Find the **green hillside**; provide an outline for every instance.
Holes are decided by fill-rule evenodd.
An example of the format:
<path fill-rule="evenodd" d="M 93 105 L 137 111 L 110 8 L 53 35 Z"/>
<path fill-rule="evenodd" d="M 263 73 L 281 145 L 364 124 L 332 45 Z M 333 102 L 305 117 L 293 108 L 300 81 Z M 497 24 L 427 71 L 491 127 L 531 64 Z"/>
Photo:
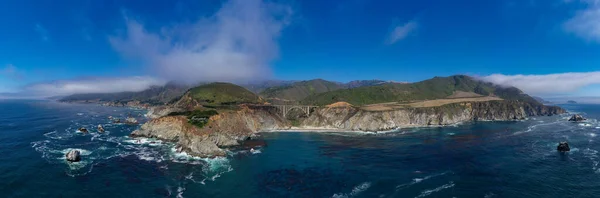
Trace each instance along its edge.
<path fill-rule="evenodd" d="M 316 80 L 302 81 L 293 83 L 288 85 L 272 87 L 266 89 L 259 94 L 266 98 L 273 98 L 298 101 L 303 99 L 309 96 L 317 94 L 337 90 L 345 87 L 341 84 L 337 83 L 320 79 L 314 79 Z"/>
<path fill-rule="evenodd" d="M 468 76 L 461 75 L 446 77 L 437 77 L 419 82 L 406 84 L 390 83 L 380 85 L 361 87 L 350 89 L 342 89 L 310 96 L 301 101 L 304 104 L 325 105 L 340 101 L 345 101 L 355 105 L 360 105 L 389 102 L 403 102 L 416 101 L 446 98 L 451 95 L 456 91 L 472 92 L 486 96 L 495 96 L 509 100 L 519 100 L 538 103 L 535 99 L 525 94 L 520 90 L 513 87 L 503 87 L 497 86 L 491 83 L 479 81 Z"/>
<path fill-rule="evenodd" d="M 249 103 L 261 103 L 262 99 L 257 95 L 250 91 L 240 86 L 234 84 L 217 82 L 203 85 L 195 87 L 189 90 L 189 96 L 194 100 L 203 105 L 227 105 Z"/>

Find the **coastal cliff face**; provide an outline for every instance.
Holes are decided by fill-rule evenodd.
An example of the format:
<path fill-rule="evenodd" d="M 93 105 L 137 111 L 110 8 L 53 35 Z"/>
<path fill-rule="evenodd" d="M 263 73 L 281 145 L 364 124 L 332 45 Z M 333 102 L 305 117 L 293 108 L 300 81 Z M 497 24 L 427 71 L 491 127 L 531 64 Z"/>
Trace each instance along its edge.
<path fill-rule="evenodd" d="M 540 116 L 553 115 L 565 113 L 565 110 L 559 107 L 547 106 L 532 103 L 513 101 L 490 101 L 486 102 L 470 102 L 450 104 L 436 107 L 416 108 L 406 108 L 384 111 L 368 111 L 353 107 L 341 107 L 321 108 L 312 113 L 310 117 L 304 120 L 301 125 L 301 128 L 310 128 L 333 129 L 361 131 L 380 131 L 391 130 L 402 127 L 440 126 L 456 124 L 462 122 L 484 120 L 494 121 L 515 120 L 525 119 L 530 116 Z"/>
<path fill-rule="evenodd" d="M 524 119 L 530 116 L 547 116 L 565 113 L 564 109 L 558 107 L 548 106 L 532 103 L 502 100 L 504 101 L 471 102 L 457 103 L 434 107 L 412 108 L 405 108 L 383 111 L 369 111 L 350 106 L 326 107 L 318 109 L 302 122 L 299 128 L 310 129 L 322 129 L 352 131 L 380 131 L 391 130 L 402 127 L 440 126 L 456 124 L 460 122 L 490 120 L 488 121 L 517 120 Z M 210 117 L 208 122 L 202 129 L 188 123 L 188 119 L 184 116 L 165 116 L 164 112 L 170 112 L 174 109 L 157 110 L 151 116 L 159 117 L 142 125 L 140 129 L 133 132 L 131 137 L 147 137 L 160 139 L 177 143 L 177 148 L 195 156 L 208 157 L 226 155 L 224 148 L 240 145 L 241 142 L 250 138 L 256 133 L 277 130 L 285 130 L 291 128 L 290 122 L 281 117 L 274 109 L 251 107 L 242 105 L 240 109 L 225 111 Z"/>
<path fill-rule="evenodd" d="M 288 122 L 276 115 L 260 109 L 253 109 L 243 106 L 240 110 L 223 112 L 218 115 L 210 117 L 208 124 L 202 128 L 199 128 L 190 124 L 185 116 L 166 116 L 154 119 L 142 125 L 140 129 L 135 131 L 130 135 L 133 137 L 147 137 L 160 139 L 177 143 L 178 148 L 190 154 L 203 157 L 218 156 L 224 156 L 226 153 L 222 148 L 240 145 L 240 142 L 252 137 L 257 132 L 267 131 L 281 129 L 287 129 L 290 127 Z"/>

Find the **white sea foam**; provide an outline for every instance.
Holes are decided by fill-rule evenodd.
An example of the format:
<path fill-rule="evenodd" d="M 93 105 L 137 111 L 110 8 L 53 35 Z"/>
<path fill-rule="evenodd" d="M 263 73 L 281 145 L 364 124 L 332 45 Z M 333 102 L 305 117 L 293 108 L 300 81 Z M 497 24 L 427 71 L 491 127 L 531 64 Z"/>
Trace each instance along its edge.
<path fill-rule="evenodd" d="M 151 138 L 137 138 L 133 139 L 128 139 L 123 141 L 132 144 L 144 145 L 155 146 L 159 146 L 163 145 L 163 141 Z"/>
<path fill-rule="evenodd" d="M 72 133 L 60 133 L 56 130 L 49 132 L 44 134 L 45 137 L 55 140 L 62 140 L 67 139 L 71 137 L 73 137 Z"/>
<path fill-rule="evenodd" d="M 437 192 L 445 189 L 454 187 L 455 185 L 453 181 L 451 181 L 447 184 L 445 184 L 436 188 L 432 189 L 427 189 L 429 190 L 422 191 L 420 195 L 414 198 L 419 198 L 428 196 L 435 192 Z"/>
<path fill-rule="evenodd" d="M 68 149 L 64 149 L 60 151 L 60 153 L 65 154 L 66 154 L 70 151 L 72 150 L 76 150 L 80 151 L 80 155 L 83 156 L 87 156 L 93 153 L 92 152 L 92 151 L 87 150 L 79 148 L 66 148 Z"/>
<path fill-rule="evenodd" d="M 582 151 L 584 152 L 582 152 L 585 157 L 592 161 L 592 170 L 596 171 L 594 172 L 596 173 L 600 173 L 600 168 L 598 168 L 598 165 L 600 162 L 598 155 L 598 151 L 593 149 L 587 148 Z"/>
<path fill-rule="evenodd" d="M 395 187 L 397 188 L 395 189 L 399 190 L 413 185 L 421 182 L 435 177 L 442 176 L 448 173 L 451 173 L 448 171 L 440 173 L 429 175 L 422 178 L 414 178 L 411 183 L 401 184 Z"/>
<path fill-rule="evenodd" d="M 496 194 L 489 192 L 490 193 L 486 193 L 484 196 L 484 198 L 491 198 L 496 196 Z"/>
<path fill-rule="evenodd" d="M 249 151 L 253 154 L 258 154 L 263 153 L 259 150 L 261 149 L 256 149 Z"/>
<path fill-rule="evenodd" d="M 184 187 L 180 186 L 179 186 L 177 190 L 177 194 L 176 197 L 179 198 L 183 198 L 183 193 L 184 193 L 186 189 Z"/>
<path fill-rule="evenodd" d="M 361 193 L 362 192 L 366 191 L 367 189 L 371 187 L 371 183 L 369 182 L 364 182 L 354 187 L 350 193 L 333 194 L 332 198 L 345 198 L 354 197 Z"/>

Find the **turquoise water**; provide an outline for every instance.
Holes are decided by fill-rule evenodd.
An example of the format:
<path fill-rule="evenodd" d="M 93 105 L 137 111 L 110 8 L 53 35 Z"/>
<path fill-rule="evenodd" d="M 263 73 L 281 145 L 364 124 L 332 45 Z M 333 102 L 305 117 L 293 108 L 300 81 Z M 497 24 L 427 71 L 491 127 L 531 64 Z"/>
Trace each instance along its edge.
<path fill-rule="evenodd" d="M 171 144 L 148 139 L 134 140 L 126 136 L 139 126 L 109 124 L 108 116 L 125 118 L 128 114 L 137 116 L 144 122 L 142 110 L 84 105 L 63 104 L 46 101 L 24 101 L 8 100 L 0 102 L 0 191 L 3 197 L 420 197 L 596 197 L 600 192 L 599 142 L 600 124 L 596 121 L 600 116 L 600 105 L 569 105 L 564 107 L 573 112 L 579 112 L 592 119 L 585 123 L 566 123 L 567 115 L 534 118 L 520 122 L 490 122 L 468 123 L 449 127 L 409 129 L 386 133 L 301 133 L 289 132 L 260 134 L 268 145 L 253 152 L 245 150 L 230 151 L 227 158 L 203 159 L 175 153 Z M 79 163 L 65 163 L 63 153 L 74 148 L 84 150 L 83 161 Z M 569 140 L 572 151 L 566 154 L 556 153 L 556 142 Z M 99 124 L 103 124 L 107 132 L 99 135 L 94 128 Z M 91 130 L 88 134 L 77 132 L 82 125 Z"/>

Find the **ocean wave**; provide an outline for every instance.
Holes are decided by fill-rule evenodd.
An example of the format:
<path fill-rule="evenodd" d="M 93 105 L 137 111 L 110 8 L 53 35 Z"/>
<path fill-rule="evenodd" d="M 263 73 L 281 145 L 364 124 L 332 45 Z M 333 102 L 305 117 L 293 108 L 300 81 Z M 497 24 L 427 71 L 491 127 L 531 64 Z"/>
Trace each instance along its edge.
<path fill-rule="evenodd" d="M 598 155 L 598 151 L 593 149 L 587 148 L 585 149 L 584 149 L 582 153 L 583 153 L 584 157 L 588 158 L 592 163 L 592 170 L 596 173 L 600 173 L 600 169 L 598 166 L 600 162 Z"/>
<path fill-rule="evenodd" d="M 66 174 L 73 177 L 87 174 L 91 172 L 94 165 L 115 157 L 125 158 L 132 155 L 141 160 L 150 162 L 161 163 L 161 169 L 169 169 L 170 164 L 163 163 L 165 161 L 198 165 L 197 170 L 201 172 L 197 177 L 202 178 L 202 182 L 197 180 L 192 173 L 186 179 L 196 183 L 204 183 L 207 181 L 215 181 L 224 174 L 233 170 L 226 157 L 208 158 L 203 158 L 192 156 L 184 152 L 176 152 L 175 144 L 152 138 L 131 138 L 126 135 L 112 135 L 107 131 L 111 130 L 119 134 L 130 132 L 134 128 L 130 127 L 123 127 L 119 124 L 109 123 L 104 124 L 105 120 L 100 120 L 101 116 L 95 116 L 99 119 L 77 120 L 70 120 L 70 124 L 64 129 L 57 129 L 44 133 L 44 139 L 39 141 L 35 141 L 30 144 L 32 148 L 41 154 L 42 158 L 50 163 L 63 166 Z M 82 158 L 80 162 L 67 162 L 65 154 L 74 148 L 80 151 Z M 104 133 L 83 133 L 79 131 L 79 127 L 94 128 L 101 122 L 106 130 Z M 70 139 L 77 136 L 87 135 L 91 135 L 90 139 L 84 140 L 84 139 L 74 142 Z M 252 152 L 246 151 L 251 154 L 258 154 L 262 151 L 257 149 Z M 182 196 L 183 190 L 177 193 Z M 83 117 L 93 117 L 91 115 Z"/>
<path fill-rule="evenodd" d="M 421 178 L 413 178 L 412 182 L 404 184 L 401 184 L 397 186 L 396 187 L 397 190 L 396 191 L 409 187 L 413 185 L 429 179 L 436 177 L 445 175 L 449 173 L 450 173 L 450 171 L 446 171 L 441 173 L 429 175 Z"/>
<path fill-rule="evenodd" d="M 362 192 L 366 191 L 367 189 L 371 187 L 371 183 L 369 182 L 364 182 L 354 187 L 350 193 L 335 194 L 331 197 L 334 198 L 345 198 L 354 197 L 361 193 Z"/>
<path fill-rule="evenodd" d="M 422 193 L 414 198 L 418 198 L 425 197 L 431 195 L 431 194 L 445 189 L 454 187 L 455 185 L 453 181 L 451 181 L 447 184 L 445 184 L 441 186 L 437 187 L 433 189 L 429 189 L 421 192 Z"/>
<path fill-rule="evenodd" d="M 253 154 L 258 154 L 262 153 L 260 149 L 256 149 L 249 151 Z"/>
<path fill-rule="evenodd" d="M 144 145 L 155 146 L 159 146 L 164 145 L 164 142 L 160 140 L 152 138 L 137 138 L 133 139 L 128 139 L 124 140 L 124 142 L 132 144 Z"/>
<path fill-rule="evenodd" d="M 138 159 L 146 161 L 159 163 L 165 160 L 164 157 L 164 156 L 157 152 L 149 149 L 142 149 L 135 151 L 133 154 L 138 157 Z"/>
<path fill-rule="evenodd" d="M 183 193 L 184 193 L 186 189 L 184 187 L 180 186 L 177 188 L 177 193 L 176 197 L 179 198 L 183 198 Z"/>
<path fill-rule="evenodd" d="M 61 148 L 66 146 L 53 144 L 50 140 L 31 142 L 33 148 L 38 152 L 42 153 L 42 157 L 47 161 L 52 164 L 62 164 L 66 165 L 65 173 L 72 177 L 79 176 L 87 174 L 91 172 L 93 168 L 94 162 L 96 158 L 90 150 L 79 148 Z M 75 162 L 67 162 L 65 154 L 72 150 L 79 150 L 81 156 L 84 156 L 81 161 Z"/>
<path fill-rule="evenodd" d="M 533 131 L 538 127 L 550 125 L 558 124 L 565 121 L 559 120 L 555 120 L 557 121 L 546 123 L 544 123 L 534 124 L 530 126 L 528 126 L 526 130 L 522 131 L 518 131 L 513 133 L 512 135 L 518 135 L 524 133 L 532 132 Z"/>
<path fill-rule="evenodd" d="M 72 134 L 66 133 L 59 133 L 57 132 L 59 131 L 56 130 L 46 133 L 43 134 L 45 137 L 56 140 L 60 140 L 67 139 L 73 136 Z"/>

